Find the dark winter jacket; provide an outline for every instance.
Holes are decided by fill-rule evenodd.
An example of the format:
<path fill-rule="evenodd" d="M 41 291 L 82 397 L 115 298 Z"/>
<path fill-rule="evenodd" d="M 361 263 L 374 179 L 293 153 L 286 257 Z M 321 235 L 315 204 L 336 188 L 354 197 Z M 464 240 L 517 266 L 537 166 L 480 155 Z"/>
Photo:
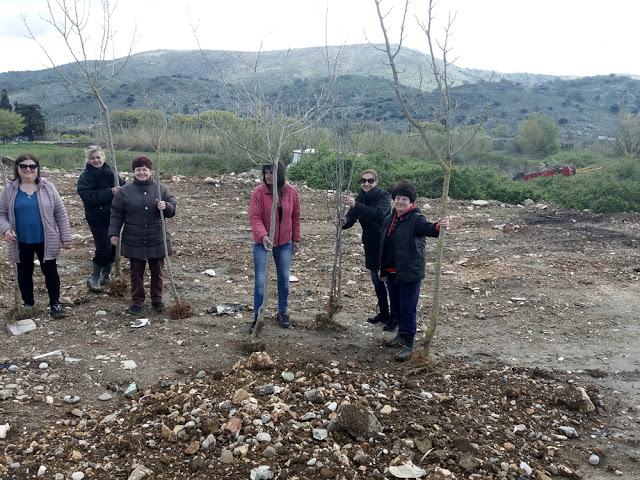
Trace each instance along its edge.
<path fill-rule="evenodd" d="M 355 199 L 355 206 L 348 211 L 346 215 L 346 222 L 342 229 L 347 229 L 353 226 L 357 219 L 362 227 L 362 242 L 364 246 L 365 256 L 365 265 L 368 270 L 377 270 L 379 266 L 380 250 L 380 237 L 382 229 L 382 223 L 391 210 L 391 199 L 389 193 L 383 190 L 376 185 L 376 186 L 367 192 L 361 189 Z"/>
<path fill-rule="evenodd" d="M 114 197 L 111 190 L 114 185 L 114 175 L 113 171 L 108 164 L 104 163 L 101 169 L 98 169 L 87 162 L 77 182 L 77 192 L 80 196 L 83 202 L 85 211 L 85 217 L 89 225 L 108 225 L 110 220 L 111 208 L 111 203 Z M 121 178 L 119 178 L 119 185 L 122 186 L 126 182 Z"/>
<path fill-rule="evenodd" d="M 122 235 L 121 252 L 124 257 L 142 260 L 161 258 L 165 256 L 164 244 L 162 234 L 162 225 L 160 211 L 157 207 L 158 199 L 158 188 L 157 183 L 150 179 L 143 182 L 134 179 L 133 183 L 124 185 L 116 194 L 111 205 L 111 213 L 108 237 L 118 236 L 123 225 L 124 229 Z M 166 208 L 163 212 L 166 219 L 175 216 L 177 203 L 166 186 L 160 184 L 161 200 L 166 201 Z M 170 236 L 167 231 L 167 239 L 168 255 L 172 254 Z"/>
<path fill-rule="evenodd" d="M 397 215 L 394 208 L 383 224 L 383 231 L 380 238 L 381 254 L 381 270 L 386 271 L 395 269 L 396 282 L 412 282 L 421 280 L 425 277 L 426 255 L 426 236 L 436 237 L 440 234 L 438 224 L 427 221 L 418 208 L 414 207 L 402 216 Z"/>

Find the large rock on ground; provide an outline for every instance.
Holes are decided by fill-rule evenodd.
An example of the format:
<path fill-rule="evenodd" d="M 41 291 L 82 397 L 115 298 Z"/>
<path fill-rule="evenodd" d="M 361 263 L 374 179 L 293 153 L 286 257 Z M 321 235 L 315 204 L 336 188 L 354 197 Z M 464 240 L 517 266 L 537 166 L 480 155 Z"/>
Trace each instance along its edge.
<path fill-rule="evenodd" d="M 570 387 L 562 387 L 557 389 L 553 397 L 553 402 L 556 404 L 565 406 L 574 411 L 581 411 L 586 413 L 593 412 L 596 408 L 584 388 L 580 387 L 568 386 Z"/>
<path fill-rule="evenodd" d="M 254 371 L 263 370 L 267 370 L 275 368 L 275 364 L 266 352 L 253 352 L 247 361 L 247 368 Z"/>
<path fill-rule="evenodd" d="M 153 478 L 154 472 L 143 465 L 139 465 L 131 474 L 127 480 L 141 480 L 149 478 Z"/>
<path fill-rule="evenodd" d="M 328 424 L 327 428 L 329 432 L 337 432 L 344 431 L 355 437 L 369 438 L 378 432 L 382 431 L 383 427 L 377 419 L 371 410 L 363 406 L 348 404 L 343 404 L 338 407 L 335 415 Z"/>

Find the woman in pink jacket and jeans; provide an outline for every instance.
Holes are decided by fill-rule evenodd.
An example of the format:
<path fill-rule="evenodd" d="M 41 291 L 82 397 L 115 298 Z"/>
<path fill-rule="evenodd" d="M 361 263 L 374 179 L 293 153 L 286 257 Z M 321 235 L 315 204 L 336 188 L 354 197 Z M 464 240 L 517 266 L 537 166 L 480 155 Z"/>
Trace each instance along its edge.
<path fill-rule="evenodd" d="M 276 223 L 273 243 L 269 238 L 271 211 L 273 200 L 273 186 L 274 182 L 272 165 L 268 164 L 262 166 L 263 184 L 255 188 L 250 200 L 249 211 L 250 222 L 253 232 L 253 253 L 255 278 L 254 295 L 254 320 L 250 328 L 250 334 L 255 327 L 258 311 L 263 301 L 265 282 L 265 271 L 267 252 L 272 251 L 276 267 L 278 295 L 278 309 L 277 318 L 281 327 L 288 328 L 291 324 L 290 318 L 287 313 L 290 272 L 292 255 L 298 251 L 300 239 L 300 203 L 298 193 L 292 186 L 285 184 L 285 166 L 279 162 L 277 184 L 279 199 L 275 219 Z"/>

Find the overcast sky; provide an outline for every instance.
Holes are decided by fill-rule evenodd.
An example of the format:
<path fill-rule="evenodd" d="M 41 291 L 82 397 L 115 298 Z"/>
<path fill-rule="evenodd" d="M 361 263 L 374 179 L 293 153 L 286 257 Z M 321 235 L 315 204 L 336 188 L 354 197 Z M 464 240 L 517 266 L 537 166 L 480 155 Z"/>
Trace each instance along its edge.
<path fill-rule="evenodd" d="M 439 0 L 436 7 L 436 33 L 440 39 L 449 12 L 456 15 L 450 42 L 457 66 L 509 73 L 532 73 L 562 75 L 640 74 L 640 57 L 637 52 L 640 17 L 640 0 Z M 257 51 L 263 43 L 263 50 L 275 50 L 325 45 L 325 33 L 330 45 L 378 42 L 382 40 L 374 0 L 119 0 L 113 22 L 117 30 L 115 41 L 116 56 L 124 55 L 136 28 L 138 36 L 134 51 L 139 52 L 157 49 L 193 50 L 198 46 L 190 24 L 198 24 L 198 39 L 204 49 Z M 48 14 L 46 0 L 0 0 L 0 72 L 43 69 L 51 66 L 36 43 L 28 38 L 23 16 L 40 42 L 46 46 L 57 64 L 68 63 L 71 59 L 59 36 L 54 34 L 40 18 Z M 409 47 L 426 51 L 425 35 L 416 26 L 415 16 L 426 19 L 426 0 L 412 0 L 406 42 Z M 388 26 L 398 28 L 404 0 L 383 0 L 383 10 L 389 11 Z M 398 42 L 397 30 L 391 29 L 391 41 Z M 98 23 L 100 17 L 97 3 L 92 10 Z"/>

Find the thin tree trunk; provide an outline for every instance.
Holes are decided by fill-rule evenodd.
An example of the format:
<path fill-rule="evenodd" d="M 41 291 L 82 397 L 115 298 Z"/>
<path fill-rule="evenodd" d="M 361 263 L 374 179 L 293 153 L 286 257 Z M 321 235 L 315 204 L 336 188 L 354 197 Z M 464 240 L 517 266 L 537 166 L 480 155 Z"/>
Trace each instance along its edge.
<path fill-rule="evenodd" d="M 103 112 L 106 128 L 105 134 L 106 134 L 107 147 L 109 154 L 112 167 L 113 165 L 114 181 L 114 186 L 119 187 L 119 177 L 115 152 L 115 148 L 113 142 L 113 138 L 110 118 L 109 111 L 107 106 L 102 99 L 100 93 L 94 88 L 94 94 Z M 121 249 L 121 236 L 119 235 L 116 247 L 115 258 L 115 277 L 121 277 L 122 273 L 121 261 L 121 257 L 120 253 Z"/>
<path fill-rule="evenodd" d="M 342 228 L 340 219 L 337 228 L 337 234 L 332 275 L 331 293 L 332 297 L 329 307 L 329 319 L 331 320 L 333 316 L 341 306 L 341 285 L 342 271 L 341 267 L 342 261 Z M 342 218 L 344 214 L 344 206 L 342 203 L 342 194 L 344 186 L 344 153 L 341 147 L 341 142 L 337 139 L 337 146 L 336 185 L 335 189 L 336 211 L 338 219 Z"/>
<path fill-rule="evenodd" d="M 332 322 L 334 316 L 342 307 L 341 301 L 342 255 L 342 229 L 341 220 L 344 208 L 341 204 L 343 186 L 344 164 L 344 158 L 339 151 L 335 154 L 338 156 L 337 163 L 335 198 L 336 204 L 336 216 L 339 219 L 336 232 L 336 241 L 334 251 L 334 257 L 332 269 L 331 286 L 331 290 L 327 313 L 328 317 L 328 323 Z"/>
<path fill-rule="evenodd" d="M 252 336 L 255 340 L 259 335 L 264 323 L 264 314 L 268 305 L 269 297 L 269 283 L 271 263 L 275 246 L 274 238 L 275 234 L 276 212 L 279 199 L 278 184 L 279 155 L 273 162 L 272 166 L 273 176 L 273 182 L 272 186 L 273 196 L 273 201 L 270 214 L 270 223 L 269 238 L 272 243 L 272 248 L 267 253 L 265 268 L 263 295 L 263 300 L 258 312 L 256 319 L 256 324 L 253 331 Z"/>
<path fill-rule="evenodd" d="M 435 335 L 441 302 L 440 301 L 441 285 L 442 265 L 444 249 L 446 237 L 446 229 L 441 227 L 437 241 L 436 254 L 436 259 L 434 276 L 433 295 L 432 306 L 423 349 L 426 355 L 429 356 L 432 343 Z M 451 166 L 444 171 L 443 191 L 441 213 L 441 218 L 446 216 L 450 200 L 448 194 L 450 182 L 450 178 Z"/>
<path fill-rule="evenodd" d="M 170 283 L 175 304 L 178 305 L 182 302 L 181 301 L 176 288 L 172 273 L 171 264 L 169 257 L 168 250 L 168 245 L 166 235 L 166 223 L 164 215 L 163 210 L 160 210 L 161 223 L 162 227 L 162 233 L 163 243 L 165 255 L 165 262 L 169 276 Z M 157 158 L 157 181 L 158 201 L 162 201 L 162 198 L 160 186 L 160 156 L 158 153 Z"/>
<path fill-rule="evenodd" d="M 449 204 L 449 195 L 450 177 L 453 158 L 466 144 L 454 149 L 452 139 L 451 116 L 456 107 L 452 103 L 450 93 L 450 87 L 454 84 L 447 74 L 450 63 L 447 56 L 450 51 L 448 43 L 451 34 L 450 30 L 454 19 L 450 16 L 444 32 L 445 38 L 444 43 L 438 43 L 442 53 L 442 67 L 438 66 L 434 54 L 434 44 L 432 36 L 432 27 L 434 0 L 428 0 L 427 19 L 426 23 L 418 21 L 418 24 L 426 35 L 430 55 L 426 56 L 426 61 L 437 85 L 437 90 L 440 94 L 440 111 L 445 121 L 446 142 L 443 149 L 439 149 L 430 141 L 427 130 L 422 122 L 410 112 L 407 103 L 404 99 L 400 87 L 399 74 L 395 60 L 402 47 L 410 0 L 405 0 L 399 31 L 400 40 L 393 50 L 389 39 L 389 33 L 385 24 L 385 19 L 389 13 L 383 13 L 381 9 L 382 0 L 374 0 L 376 7 L 381 29 L 384 36 L 384 48 L 378 49 L 386 53 L 394 80 L 393 84 L 398 102 L 405 116 L 412 126 L 416 128 L 428 151 L 441 167 L 444 175 L 441 214 L 441 218 L 446 217 Z M 433 301 L 424 346 L 425 354 L 429 355 L 436 328 L 440 308 L 441 278 L 442 263 L 446 234 L 445 228 L 441 228 L 437 243 Z M 488 105 L 481 122 L 476 127 L 471 137 L 467 143 L 477 134 L 487 116 Z"/>
<path fill-rule="evenodd" d="M 342 200 L 343 191 L 345 183 L 345 173 L 344 168 L 346 147 L 336 129 L 336 173 L 335 194 L 336 218 L 339 219 L 336 228 L 336 241 L 334 249 L 334 258 L 332 270 L 330 297 L 326 316 L 321 314 L 316 317 L 317 323 L 323 327 L 327 327 L 329 323 L 334 323 L 333 318 L 342 308 L 341 292 L 342 280 L 342 259 L 343 231 L 340 219 L 344 218 L 346 207 Z M 357 144 L 356 142 L 354 155 L 346 184 L 347 188 L 352 184 L 357 152 Z"/>

